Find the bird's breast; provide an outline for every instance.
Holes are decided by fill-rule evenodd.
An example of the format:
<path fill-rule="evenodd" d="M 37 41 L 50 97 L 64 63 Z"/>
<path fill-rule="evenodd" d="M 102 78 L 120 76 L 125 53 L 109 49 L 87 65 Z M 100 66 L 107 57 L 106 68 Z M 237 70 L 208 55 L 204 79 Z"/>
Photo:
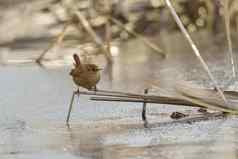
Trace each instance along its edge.
<path fill-rule="evenodd" d="M 73 79 L 75 83 L 79 86 L 81 86 L 85 88 L 90 89 L 95 86 L 97 86 L 95 85 L 99 82 L 100 78 L 100 73 L 98 72 L 82 72 L 76 75 L 73 75 Z"/>

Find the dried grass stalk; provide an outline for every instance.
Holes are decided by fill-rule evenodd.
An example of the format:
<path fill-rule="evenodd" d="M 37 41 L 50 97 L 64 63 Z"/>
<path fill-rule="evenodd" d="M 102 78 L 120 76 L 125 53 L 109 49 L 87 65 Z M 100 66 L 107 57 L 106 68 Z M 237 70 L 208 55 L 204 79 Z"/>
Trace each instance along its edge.
<path fill-rule="evenodd" d="M 208 66 L 202 57 L 198 49 L 188 33 L 181 21 L 176 12 L 170 1 L 171 0 L 166 0 L 166 3 L 171 13 L 180 29 L 187 40 L 188 41 L 196 56 L 199 60 L 205 70 L 208 74 L 209 77 L 212 81 L 221 98 L 222 98 L 225 103 L 227 103 L 226 97 L 224 96 L 223 92 L 218 85 L 217 82 L 211 72 Z"/>

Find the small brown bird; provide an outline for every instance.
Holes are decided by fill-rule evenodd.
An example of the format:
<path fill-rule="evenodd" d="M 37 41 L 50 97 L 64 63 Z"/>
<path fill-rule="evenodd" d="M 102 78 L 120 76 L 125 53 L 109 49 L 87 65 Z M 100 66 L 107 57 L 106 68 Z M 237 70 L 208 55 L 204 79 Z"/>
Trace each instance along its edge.
<path fill-rule="evenodd" d="M 76 66 L 71 70 L 70 75 L 72 76 L 74 83 L 78 86 L 80 86 L 89 90 L 94 90 L 96 94 L 97 89 L 96 86 L 100 79 L 100 73 L 99 71 L 101 70 L 97 65 L 93 64 L 85 64 L 81 63 L 79 56 L 76 54 L 73 55 L 73 57 L 75 62 L 74 66 Z M 74 97 L 77 93 L 78 97 L 80 95 L 79 88 L 78 90 L 73 92 L 73 93 L 69 107 L 69 108 L 66 121 L 67 125 L 69 122 L 70 116 L 74 99 Z"/>
<path fill-rule="evenodd" d="M 96 84 L 99 82 L 100 78 L 100 73 L 99 71 L 101 70 L 97 65 L 93 64 L 85 64 L 81 63 L 79 56 L 76 54 L 74 54 L 73 57 L 75 62 L 74 66 L 76 67 L 71 70 L 70 74 L 73 78 L 73 80 L 77 86 L 80 86 L 89 90 L 95 90 L 96 92 Z"/>

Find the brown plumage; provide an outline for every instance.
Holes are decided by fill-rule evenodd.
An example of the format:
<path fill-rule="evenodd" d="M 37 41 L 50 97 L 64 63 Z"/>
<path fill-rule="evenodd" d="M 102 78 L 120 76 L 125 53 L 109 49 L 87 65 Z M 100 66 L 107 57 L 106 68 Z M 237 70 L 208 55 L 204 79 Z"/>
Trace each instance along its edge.
<path fill-rule="evenodd" d="M 93 64 L 85 64 L 81 63 L 79 56 L 76 54 L 73 55 L 73 57 L 75 62 L 74 66 L 76 67 L 71 70 L 70 74 L 73 78 L 73 82 L 74 81 L 76 85 L 80 86 L 89 90 L 93 90 L 92 89 L 96 90 L 96 84 L 99 82 L 100 78 L 100 72 L 98 72 L 102 69 L 99 69 L 97 65 Z"/>

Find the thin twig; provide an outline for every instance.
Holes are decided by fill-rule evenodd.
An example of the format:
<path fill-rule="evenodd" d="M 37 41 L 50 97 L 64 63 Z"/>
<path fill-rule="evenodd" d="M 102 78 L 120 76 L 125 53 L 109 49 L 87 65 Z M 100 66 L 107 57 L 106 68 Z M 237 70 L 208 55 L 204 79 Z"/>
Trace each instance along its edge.
<path fill-rule="evenodd" d="M 143 97 L 143 94 L 130 93 L 128 92 L 114 91 L 104 90 L 101 89 L 97 91 L 99 92 L 113 94 L 119 94 L 127 96 L 136 96 Z M 156 97 L 155 95 L 154 97 Z"/>
<path fill-rule="evenodd" d="M 102 96 L 117 97 L 134 98 L 140 99 L 153 100 L 164 100 L 168 98 L 170 98 L 176 101 L 176 100 L 180 101 L 181 99 L 177 97 L 169 97 L 154 95 L 148 95 L 132 93 L 118 91 L 100 90 L 98 88 L 97 92 L 93 91 L 80 91 L 80 94 L 85 95 L 95 95 Z M 224 92 L 229 98 L 230 99 L 238 99 L 238 92 L 234 91 L 224 91 Z M 198 89 L 195 91 L 205 91 L 212 94 L 213 93 L 214 95 L 215 91 L 216 90 L 211 89 Z M 190 88 L 193 89 L 195 88 Z"/>
<path fill-rule="evenodd" d="M 182 105 L 198 107 L 202 107 L 198 105 L 191 103 L 179 98 L 173 97 L 166 97 L 162 96 L 150 95 L 139 94 L 129 93 L 117 91 L 98 90 L 97 90 L 97 92 L 91 91 L 83 92 L 85 91 L 80 91 L 80 94 L 84 95 L 101 96 L 105 96 L 103 97 L 91 97 L 91 100 L 103 101 L 107 101 L 130 102 L 141 102 L 163 104 L 167 104 Z M 111 98 L 112 97 L 118 97 L 116 98 Z M 108 96 L 109 98 L 107 98 Z"/>
<path fill-rule="evenodd" d="M 215 90 L 209 89 L 203 89 L 195 88 L 184 85 L 185 89 L 181 84 L 181 86 L 176 88 L 176 90 L 182 95 L 178 97 L 171 97 L 152 95 L 147 95 L 130 93 L 115 91 L 99 90 L 96 92 L 92 91 L 88 91 L 86 92 L 80 91 L 80 94 L 86 95 L 97 96 L 104 96 L 102 97 L 92 97 L 91 100 L 103 101 L 126 102 L 142 102 L 142 103 L 146 101 L 148 103 L 167 104 L 180 105 L 184 105 L 194 107 L 204 107 L 209 108 L 220 111 L 229 112 L 235 114 L 237 114 L 236 102 L 234 100 L 238 99 L 238 92 L 232 91 L 224 91 L 225 94 L 228 99 L 229 97 L 229 104 L 224 103 L 223 100 L 220 100 L 213 99 L 216 92 Z M 117 98 L 112 98 L 112 97 L 116 97 Z"/>
<path fill-rule="evenodd" d="M 67 29 L 71 24 L 71 22 L 67 22 L 64 26 L 61 32 L 57 35 L 55 40 L 46 48 L 36 60 L 36 62 L 40 64 L 42 60 L 49 50 L 50 50 L 54 47 L 58 45 L 62 42 L 65 35 Z"/>
<path fill-rule="evenodd" d="M 173 124 L 180 124 L 184 123 L 191 124 L 195 122 L 206 121 L 206 120 L 221 119 L 225 117 L 226 117 L 226 115 L 220 112 L 216 112 L 214 113 L 210 113 L 199 115 L 198 115 L 191 117 L 186 117 L 182 119 L 175 120 L 166 122 L 162 122 L 156 123 L 147 124 L 148 128 L 152 128 L 157 127 L 165 126 Z"/>
<path fill-rule="evenodd" d="M 208 75 L 212 81 L 214 85 L 214 86 L 220 95 L 222 99 L 223 99 L 226 104 L 227 102 L 225 95 L 224 96 L 223 92 L 218 85 L 217 82 L 213 76 L 208 66 L 202 57 L 198 49 L 188 33 L 181 21 L 176 12 L 170 1 L 171 0 L 166 0 L 166 3 L 177 24 L 185 37 L 187 39 L 195 54 L 201 63 L 203 67 L 208 74 Z"/>
<path fill-rule="evenodd" d="M 169 97 L 165 98 L 167 97 L 161 97 L 161 100 L 144 99 L 138 99 L 126 98 L 122 98 L 116 97 L 118 98 L 112 97 L 92 97 L 89 99 L 94 101 L 117 102 L 127 102 L 138 103 L 142 103 L 147 102 L 145 103 L 162 104 L 166 104 L 180 106 L 197 107 L 201 107 L 205 108 L 202 106 L 198 105 L 191 102 L 187 102 L 187 101 L 181 99 L 181 100 L 176 99 Z"/>
<path fill-rule="evenodd" d="M 68 112 L 66 120 L 67 125 L 69 122 L 70 116 L 72 109 L 73 104 L 75 95 L 79 92 L 76 91 L 73 91 L 73 92 L 70 103 Z"/>
<path fill-rule="evenodd" d="M 171 98 L 176 101 L 177 99 L 178 103 L 181 99 L 173 97 L 165 97 L 153 95 L 136 94 L 130 93 L 129 93 L 114 91 L 97 90 L 96 92 L 94 91 L 80 91 L 78 92 L 82 95 L 100 96 L 115 97 L 133 98 L 136 99 L 153 100 L 169 100 Z"/>

